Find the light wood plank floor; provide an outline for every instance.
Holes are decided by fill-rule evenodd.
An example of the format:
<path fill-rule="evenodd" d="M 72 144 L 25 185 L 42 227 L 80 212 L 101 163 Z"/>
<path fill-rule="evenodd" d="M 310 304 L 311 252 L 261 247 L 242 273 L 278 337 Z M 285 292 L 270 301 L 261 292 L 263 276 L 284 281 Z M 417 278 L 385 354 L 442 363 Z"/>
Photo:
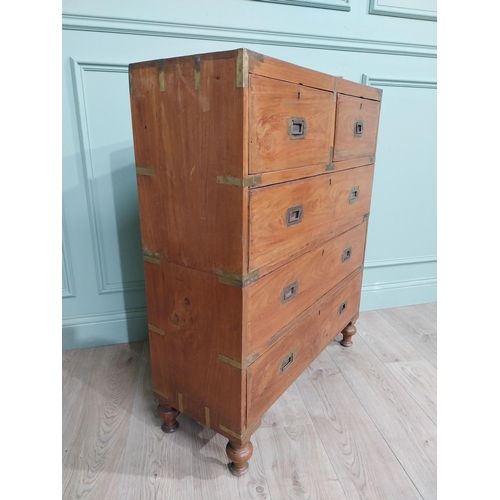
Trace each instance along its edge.
<path fill-rule="evenodd" d="M 178 432 L 168 435 L 162 432 L 152 396 L 148 343 L 143 342 L 63 352 L 63 451 L 63 499 L 133 500 L 166 499 L 198 500 L 269 499 L 312 499 L 428 500 L 436 499 L 436 303 L 361 313 L 357 323 L 358 331 L 351 348 L 342 347 L 336 338 L 264 416 L 261 427 L 253 436 L 254 451 L 248 474 L 240 478 L 233 477 L 226 467 L 225 438 L 182 415 Z"/>

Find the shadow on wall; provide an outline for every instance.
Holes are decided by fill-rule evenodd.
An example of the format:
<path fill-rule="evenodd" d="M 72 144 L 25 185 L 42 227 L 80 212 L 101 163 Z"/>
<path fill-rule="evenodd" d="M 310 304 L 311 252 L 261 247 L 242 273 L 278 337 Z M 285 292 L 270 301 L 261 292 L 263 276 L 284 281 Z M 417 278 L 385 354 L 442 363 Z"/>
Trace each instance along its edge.
<path fill-rule="evenodd" d="M 93 148 L 91 162 L 87 156 L 85 163 L 79 157 L 65 158 L 65 164 L 76 162 L 78 174 L 84 173 L 70 188 L 64 190 L 64 255 L 67 271 L 66 281 L 75 283 L 73 292 L 63 299 L 63 349 L 68 349 L 146 340 L 148 335 L 138 200 L 133 147 L 127 143 L 127 147 L 114 145 L 103 148 Z M 80 166 L 86 164 L 86 169 Z"/>

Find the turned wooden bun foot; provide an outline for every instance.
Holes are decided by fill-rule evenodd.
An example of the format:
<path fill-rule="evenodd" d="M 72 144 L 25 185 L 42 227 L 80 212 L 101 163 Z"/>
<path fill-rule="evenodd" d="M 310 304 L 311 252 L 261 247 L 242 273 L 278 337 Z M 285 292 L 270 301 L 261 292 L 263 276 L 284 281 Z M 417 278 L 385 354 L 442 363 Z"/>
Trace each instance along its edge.
<path fill-rule="evenodd" d="M 354 334 L 356 334 L 357 330 L 355 326 L 352 324 L 348 324 L 342 331 L 343 338 L 340 342 L 341 346 L 348 347 L 352 346 L 352 340 L 351 340 Z"/>
<path fill-rule="evenodd" d="M 165 406 L 160 403 L 158 406 L 158 412 L 160 416 L 164 422 L 161 427 L 162 431 L 166 433 L 172 433 L 178 430 L 179 424 L 176 419 L 180 413 L 177 409 L 173 408 L 174 407 Z"/>
<path fill-rule="evenodd" d="M 250 441 L 244 444 L 238 444 L 229 440 L 226 449 L 227 456 L 233 461 L 229 464 L 229 469 L 233 475 L 238 476 L 242 476 L 248 471 L 249 467 L 248 461 L 251 457 L 253 453 L 253 446 Z"/>

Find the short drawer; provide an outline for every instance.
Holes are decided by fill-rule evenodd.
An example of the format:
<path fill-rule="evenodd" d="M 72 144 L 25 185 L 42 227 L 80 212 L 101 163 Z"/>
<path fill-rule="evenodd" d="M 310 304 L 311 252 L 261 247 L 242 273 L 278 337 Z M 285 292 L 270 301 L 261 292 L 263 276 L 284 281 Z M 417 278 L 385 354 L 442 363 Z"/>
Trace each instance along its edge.
<path fill-rule="evenodd" d="M 367 223 L 366 221 L 357 226 L 313 249 L 260 279 L 244 290 L 244 298 L 248 314 L 247 319 L 249 352 L 271 345 L 283 328 L 331 289 L 363 264 Z"/>
<path fill-rule="evenodd" d="M 337 99 L 336 120 L 334 145 L 333 160 L 339 160 L 375 155 L 380 109 L 380 102 L 339 94 Z"/>
<path fill-rule="evenodd" d="M 276 185 L 254 189 L 250 192 L 249 231 L 250 235 L 249 250 L 249 271 L 260 269 L 261 274 L 275 268 L 295 256 L 361 223 L 370 208 L 374 166 L 370 164 L 365 166 Z"/>
<path fill-rule="evenodd" d="M 247 368 L 247 395 L 248 399 L 247 416 L 249 425 L 259 419 L 279 397 L 296 379 L 322 351 L 328 344 L 358 313 L 361 287 L 362 273 L 359 272 L 340 289 L 329 298 L 322 302 L 296 326 L 292 329 L 277 343 L 269 349 Z"/>
<path fill-rule="evenodd" d="M 250 79 L 249 154 L 249 173 L 255 173 L 275 171 L 319 164 L 327 165 L 330 161 L 330 148 L 332 144 L 334 120 L 334 108 L 335 104 L 333 93 L 273 79 L 252 75 Z"/>

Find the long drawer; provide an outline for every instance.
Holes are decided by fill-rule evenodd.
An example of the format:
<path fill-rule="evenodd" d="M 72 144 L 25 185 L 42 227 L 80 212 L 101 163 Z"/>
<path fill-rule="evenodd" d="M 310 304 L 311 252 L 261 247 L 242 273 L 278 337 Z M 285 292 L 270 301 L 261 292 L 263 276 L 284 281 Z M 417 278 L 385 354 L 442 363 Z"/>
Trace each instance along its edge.
<path fill-rule="evenodd" d="M 303 252 L 361 223 L 370 208 L 374 166 L 370 164 L 366 166 L 251 190 L 249 220 L 250 224 L 249 261 L 249 272 L 259 268 L 262 275 Z"/>
<path fill-rule="evenodd" d="M 245 301 L 248 305 L 248 314 L 247 318 L 249 351 L 252 352 L 265 343 L 272 343 L 273 337 L 284 327 L 332 288 L 357 269 L 362 266 L 363 260 L 367 225 L 366 221 L 330 240 L 270 273 L 244 289 Z"/>
<path fill-rule="evenodd" d="M 295 380 L 320 353 L 328 344 L 352 319 L 359 312 L 360 293 L 362 277 L 362 272 L 358 271 L 335 293 L 316 307 L 299 323 L 286 334 L 282 339 L 269 349 L 247 368 L 247 395 L 248 399 L 247 420 L 249 425 L 259 419 L 279 397 Z"/>

